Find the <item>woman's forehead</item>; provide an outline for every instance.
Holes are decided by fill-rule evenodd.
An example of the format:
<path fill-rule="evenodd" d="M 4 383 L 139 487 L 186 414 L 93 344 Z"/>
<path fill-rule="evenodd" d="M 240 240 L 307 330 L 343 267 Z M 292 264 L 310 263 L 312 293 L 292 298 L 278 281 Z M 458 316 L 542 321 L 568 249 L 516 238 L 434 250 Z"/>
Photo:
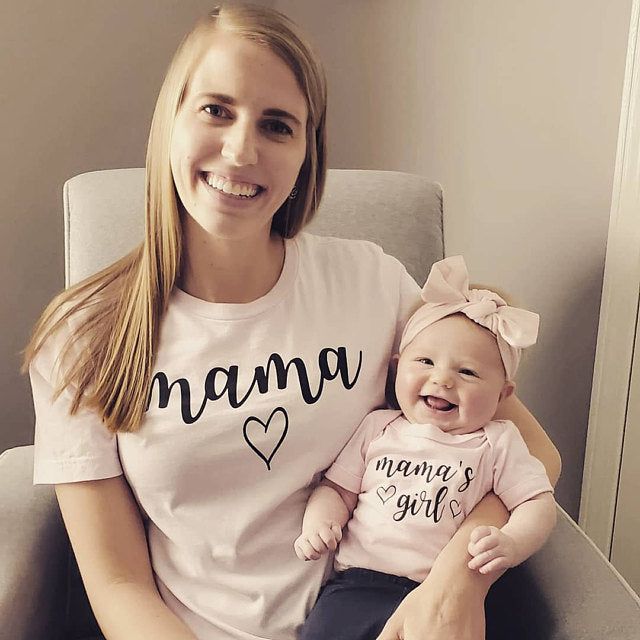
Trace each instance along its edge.
<path fill-rule="evenodd" d="M 196 93 L 222 94 L 234 97 L 244 94 L 258 97 L 263 96 L 265 101 L 274 101 L 286 103 L 291 108 L 296 108 L 295 116 L 304 119 L 307 111 L 307 101 L 292 70 L 283 59 L 271 50 L 267 45 L 235 33 L 219 29 L 209 34 L 203 43 L 193 65 L 186 84 L 186 91 L 192 95 Z"/>

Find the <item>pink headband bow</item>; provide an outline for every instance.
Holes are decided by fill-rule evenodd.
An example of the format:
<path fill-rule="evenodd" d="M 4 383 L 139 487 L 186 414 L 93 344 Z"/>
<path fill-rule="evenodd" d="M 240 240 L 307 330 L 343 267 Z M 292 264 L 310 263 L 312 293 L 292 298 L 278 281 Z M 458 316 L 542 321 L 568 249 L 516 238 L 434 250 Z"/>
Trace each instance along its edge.
<path fill-rule="evenodd" d="M 416 311 L 406 324 L 401 340 L 399 349 L 400 353 L 424 328 L 447 316 L 460 312 L 475 322 L 489 329 L 496 337 L 499 350 L 508 379 L 513 379 L 519 363 L 522 349 L 536 343 L 539 321 L 539 315 L 526 310 L 508 306 L 502 298 L 490 290 L 470 289 L 467 268 L 462 256 L 452 256 L 434 264 L 420 295 L 426 303 Z"/>

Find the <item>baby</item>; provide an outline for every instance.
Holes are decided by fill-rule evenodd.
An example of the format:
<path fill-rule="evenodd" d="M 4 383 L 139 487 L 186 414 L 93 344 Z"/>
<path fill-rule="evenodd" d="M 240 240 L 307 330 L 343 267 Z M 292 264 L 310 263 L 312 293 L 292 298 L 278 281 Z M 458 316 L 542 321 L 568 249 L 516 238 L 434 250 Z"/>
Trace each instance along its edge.
<path fill-rule="evenodd" d="M 487 290 L 469 289 L 467 269 L 462 256 L 454 256 L 434 264 L 421 294 L 425 302 L 407 322 L 395 360 L 397 370 L 395 389 L 400 411 L 378 410 L 368 414 L 311 496 L 303 518 L 302 533 L 293 545 L 298 556 L 305 560 L 315 560 L 338 547 L 334 563 L 337 574 L 325 585 L 302 631 L 301 640 L 374 639 L 406 594 L 426 578 L 436 558 L 468 514 L 488 491 L 494 491 L 510 511 L 509 521 L 501 528 L 485 526 L 474 528 L 469 541 L 470 568 L 486 574 L 518 565 L 542 546 L 555 524 L 556 510 L 551 487 L 543 465 L 530 455 L 514 423 L 493 420 L 499 401 L 514 392 L 514 377 L 522 349 L 536 342 L 538 315 L 508 306 L 500 296 Z"/>

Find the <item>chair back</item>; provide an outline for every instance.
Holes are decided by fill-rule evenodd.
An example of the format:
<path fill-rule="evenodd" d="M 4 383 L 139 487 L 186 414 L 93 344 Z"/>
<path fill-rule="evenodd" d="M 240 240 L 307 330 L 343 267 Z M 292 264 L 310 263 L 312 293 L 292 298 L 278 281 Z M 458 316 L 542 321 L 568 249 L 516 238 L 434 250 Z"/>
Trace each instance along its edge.
<path fill-rule="evenodd" d="M 440 186 L 423 177 L 399 172 L 364 170 L 329 169 L 324 195 L 316 216 L 306 230 L 321 235 L 370 240 L 377 243 L 388 253 L 398 258 L 419 283 L 424 281 L 432 263 L 443 256 L 442 190 Z M 95 171 L 78 175 L 66 182 L 63 188 L 65 244 L 65 285 L 69 286 L 107 266 L 135 247 L 143 238 L 144 216 L 145 170 L 140 168 Z"/>
<path fill-rule="evenodd" d="M 422 177 L 404 173 L 368 170 L 338 170 L 329 170 L 324 194 L 319 210 L 307 230 L 317 234 L 375 241 L 388 253 L 401 260 L 416 281 L 423 282 L 433 262 L 443 257 L 442 195 L 440 186 Z M 64 211 L 65 286 L 75 284 L 112 263 L 133 249 L 143 238 L 144 218 L 145 170 L 141 168 L 98 171 L 80 174 L 67 181 L 63 189 Z M 67 581 L 69 601 L 66 608 L 66 637 L 80 640 L 97 640 L 102 638 L 89 605 L 75 561 L 71 560 Z"/>

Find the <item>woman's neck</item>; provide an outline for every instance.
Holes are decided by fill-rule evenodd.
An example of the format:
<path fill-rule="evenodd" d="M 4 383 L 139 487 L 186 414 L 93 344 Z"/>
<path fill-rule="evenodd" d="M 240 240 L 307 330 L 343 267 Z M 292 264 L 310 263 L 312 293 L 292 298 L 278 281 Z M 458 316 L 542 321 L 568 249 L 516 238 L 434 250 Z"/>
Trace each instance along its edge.
<path fill-rule="evenodd" d="M 178 284 L 183 291 L 205 301 L 221 303 L 245 303 L 253 301 L 267 294 L 279 279 L 284 262 L 284 241 L 280 235 L 274 233 L 270 235 L 262 234 L 254 238 L 237 240 L 219 239 L 199 234 L 197 238 L 189 238 L 185 233 L 183 260 Z"/>

